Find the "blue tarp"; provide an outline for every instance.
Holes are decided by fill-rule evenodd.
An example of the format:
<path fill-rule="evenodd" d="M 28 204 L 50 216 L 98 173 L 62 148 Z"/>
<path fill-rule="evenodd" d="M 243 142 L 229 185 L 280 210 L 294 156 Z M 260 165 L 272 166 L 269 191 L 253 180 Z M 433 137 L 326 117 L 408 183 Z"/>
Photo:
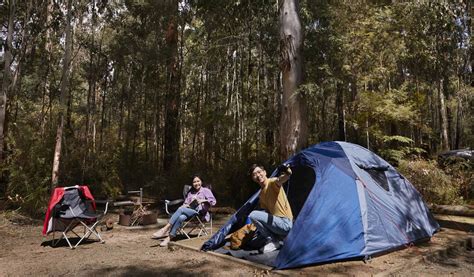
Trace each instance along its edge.
<path fill-rule="evenodd" d="M 290 179 L 292 195 L 298 192 L 298 184 L 291 180 L 305 178 L 311 181 L 311 188 L 301 209 L 293 212 L 297 215 L 293 226 L 276 258 L 272 263 L 276 269 L 290 268 L 319 263 L 358 258 L 364 258 L 408 245 L 413 242 L 431 237 L 439 229 L 439 225 L 433 218 L 419 194 L 410 182 L 379 156 L 360 146 L 344 142 L 325 142 L 303 150 L 285 162 L 296 172 L 303 167 L 313 169 L 314 175 L 302 170 L 304 176 L 297 177 L 293 175 Z M 249 214 L 258 204 L 258 191 L 236 212 L 226 224 L 203 245 L 202 249 L 206 251 L 218 249 L 224 244 L 226 236 L 241 227 Z M 289 200 L 293 207 L 292 199 L 289 194 Z"/>

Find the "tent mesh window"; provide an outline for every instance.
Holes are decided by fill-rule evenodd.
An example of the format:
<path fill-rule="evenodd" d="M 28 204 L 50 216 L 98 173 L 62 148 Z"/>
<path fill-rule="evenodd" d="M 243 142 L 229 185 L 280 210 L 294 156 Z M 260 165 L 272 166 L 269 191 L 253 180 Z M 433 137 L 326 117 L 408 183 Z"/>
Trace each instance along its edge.
<path fill-rule="evenodd" d="M 373 179 L 375 182 L 385 190 L 387 191 L 391 191 L 390 190 L 387 178 L 384 170 L 374 169 L 364 169 Z"/>

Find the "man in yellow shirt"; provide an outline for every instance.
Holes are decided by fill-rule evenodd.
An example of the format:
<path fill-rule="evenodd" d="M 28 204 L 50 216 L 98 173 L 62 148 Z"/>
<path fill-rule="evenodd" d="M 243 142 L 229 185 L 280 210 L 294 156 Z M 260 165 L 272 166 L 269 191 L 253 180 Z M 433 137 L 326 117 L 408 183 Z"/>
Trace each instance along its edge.
<path fill-rule="evenodd" d="M 292 227 L 293 214 L 285 192 L 282 186 L 289 178 L 292 173 L 291 169 L 287 165 L 278 177 L 268 178 L 264 167 L 260 165 L 254 164 L 250 169 L 250 173 L 253 181 L 260 185 L 261 189 L 259 200 L 260 207 L 264 210 L 255 210 L 250 213 L 249 217 L 253 223 L 257 228 L 258 233 L 266 239 L 266 245 L 260 250 L 263 252 L 269 252 L 277 249 L 280 247 L 279 238 L 285 237 L 288 234 Z"/>

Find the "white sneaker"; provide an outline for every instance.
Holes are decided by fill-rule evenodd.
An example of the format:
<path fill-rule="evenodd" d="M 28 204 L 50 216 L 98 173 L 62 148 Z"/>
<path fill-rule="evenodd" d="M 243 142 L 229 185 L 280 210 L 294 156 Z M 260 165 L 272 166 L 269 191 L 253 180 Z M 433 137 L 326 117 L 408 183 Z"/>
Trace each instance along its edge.
<path fill-rule="evenodd" d="M 266 253 L 274 251 L 280 248 L 281 246 L 279 242 L 275 241 L 271 241 L 261 248 L 259 252 L 264 253 Z"/>
<path fill-rule="evenodd" d="M 161 247 L 167 247 L 170 241 L 170 237 L 169 236 L 165 238 L 159 245 Z"/>
<path fill-rule="evenodd" d="M 169 236 L 169 230 L 163 227 L 164 228 L 162 228 L 153 234 L 152 237 L 154 239 L 158 239 Z"/>

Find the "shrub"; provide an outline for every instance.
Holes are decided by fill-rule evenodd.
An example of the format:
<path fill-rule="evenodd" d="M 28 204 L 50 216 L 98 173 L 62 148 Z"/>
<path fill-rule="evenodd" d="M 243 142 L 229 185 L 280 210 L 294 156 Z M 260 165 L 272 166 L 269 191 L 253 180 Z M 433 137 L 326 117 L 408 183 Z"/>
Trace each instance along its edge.
<path fill-rule="evenodd" d="M 392 164 L 398 166 L 399 162 L 404 159 L 409 158 L 421 157 L 423 155 L 427 153 L 424 149 L 414 146 L 414 141 L 408 137 L 398 136 L 383 136 L 382 138 L 384 147 L 379 152 L 380 156 Z"/>
<path fill-rule="evenodd" d="M 450 205 L 455 204 L 460 204 L 464 201 L 461 195 L 461 187 L 454 177 L 447 174 L 441 169 L 437 165 L 435 161 L 415 160 L 411 161 L 401 160 L 399 164 L 399 170 L 416 188 L 421 194 L 422 194 L 424 201 L 435 204 L 446 204 Z"/>
<path fill-rule="evenodd" d="M 461 196 L 467 201 L 469 201 L 472 203 L 474 196 L 474 160 L 469 160 L 457 157 L 451 157 L 443 161 L 442 166 L 443 170 L 453 178 L 455 182 L 459 187 Z"/>

